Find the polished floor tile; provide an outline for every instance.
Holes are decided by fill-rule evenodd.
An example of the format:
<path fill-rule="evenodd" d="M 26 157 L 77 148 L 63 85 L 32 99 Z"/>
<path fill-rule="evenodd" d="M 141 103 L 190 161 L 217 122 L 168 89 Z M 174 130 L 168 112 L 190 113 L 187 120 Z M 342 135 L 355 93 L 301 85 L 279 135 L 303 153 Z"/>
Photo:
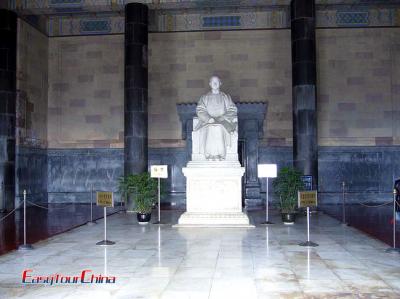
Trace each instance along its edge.
<path fill-rule="evenodd" d="M 102 221 L 96 226 L 82 226 L 34 244 L 34 250 L 25 252 L 13 251 L 0 256 L 0 298 L 151 298 L 208 298 L 247 298 L 291 298 L 400 298 L 400 254 L 390 254 L 385 252 L 387 245 L 360 232 L 353 228 L 340 225 L 338 221 L 321 213 L 312 215 L 311 239 L 320 245 L 312 249 L 297 245 L 306 239 L 305 218 L 300 217 L 294 226 L 286 226 L 280 223 L 278 215 L 271 213 L 276 224 L 267 227 L 258 225 L 254 229 L 202 228 L 173 228 L 171 224 L 177 223 L 180 211 L 163 211 L 163 216 L 170 224 L 159 226 L 154 225 L 138 226 L 133 214 L 116 214 L 108 218 L 108 238 L 117 244 L 105 247 L 95 245 L 103 238 Z M 32 273 L 43 276 L 59 273 L 65 275 L 79 275 L 85 268 L 95 274 L 116 276 L 116 284 L 59 284 L 51 285 L 21 284 L 22 272 L 26 269 L 32 269 Z M 260 223 L 263 215 L 260 211 L 253 211 L 248 213 L 255 224 Z"/>

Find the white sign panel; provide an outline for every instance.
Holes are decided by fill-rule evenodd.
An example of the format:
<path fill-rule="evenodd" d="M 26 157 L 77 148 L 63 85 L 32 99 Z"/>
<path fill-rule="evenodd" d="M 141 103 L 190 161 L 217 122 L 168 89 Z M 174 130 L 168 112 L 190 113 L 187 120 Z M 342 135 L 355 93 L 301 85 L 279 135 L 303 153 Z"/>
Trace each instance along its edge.
<path fill-rule="evenodd" d="M 168 178 L 168 166 L 166 165 L 152 165 L 151 168 L 151 177 L 154 178 Z"/>
<path fill-rule="evenodd" d="M 263 178 L 261 177 L 273 178 L 277 177 L 277 165 L 275 164 L 258 164 L 258 177 Z"/>

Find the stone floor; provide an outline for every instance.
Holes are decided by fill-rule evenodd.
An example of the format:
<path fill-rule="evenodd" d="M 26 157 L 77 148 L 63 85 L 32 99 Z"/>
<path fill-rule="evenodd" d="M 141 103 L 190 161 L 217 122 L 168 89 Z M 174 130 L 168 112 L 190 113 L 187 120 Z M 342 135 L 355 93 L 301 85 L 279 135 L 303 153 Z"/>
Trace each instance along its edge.
<path fill-rule="evenodd" d="M 346 205 L 345 214 L 345 221 L 351 226 L 361 230 L 378 239 L 388 244 L 393 245 L 393 205 L 391 204 L 382 206 L 382 203 L 370 203 L 366 202 L 362 205 L 355 203 Z M 320 206 L 326 213 L 341 221 L 343 220 L 343 214 L 342 205 L 338 204 L 325 204 L 327 205 Z M 400 241 L 400 230 L 399 223 L 397 223 L 396 235 L 396 239 Z"/>
<path fill-rule="evenodd" d="M 27 242 L 32 243 L 47 239 L 52 236 L 67 231 L 90 221 L 90 205 L 77 203 L 69 204 L 51 204 L 41 203 L 40 206 L 30 206 L 26 208 L 27 230 Z M 2 221 L 0 221 L 0 255 L 12 250 L 17 249 L 19 245 L 23 244 L 23 209 L 19 209 L 9 215 Z M 93 221 L 103 217 L 104 213 L 103 208 L 93 205 Z M 121 208 L 117 206 L 114 208 L 108 208 L 106 213 L 111 214 L 117 212 Z M 6 216 L 8 213 L 0 213 L 0 219 Z"/>
<path fill-rule="evenodd" d="M 114 214 L 108 218 L 108 239 L 116 242 L 114 246 L 105 247 L 94 245 L 103 238 L 101 220 L 97 226 L 82 226 L 35 244 L 35 250 L 27 252 L 13 251 L 0 257 L 0 298 L 193 298 L 400 298 L 400 254 L 385 253 L 387 245 L 350 227 L 341 226 L 339 222 L 324 214 L 312 215 L 312 241 L 319 243 L 319 247 L 309 249 L 297 245 L 306 239 L 305 217 L 301 217 L 294 226 L 283 226 L 275 213 L 271 219 L 277 223 L 268 227 L 258 226 L 252 229 L 173 228 L 169 225 L 158 226 L 154 225 L 138 226 L 134 214 Z M 32 269 L 32 275 L 48 275 L 58 273 L 65 275 L 79 275 L 83 269 L 90 269 L 96 274 L 116 275 L 116 284 L 26 285 L 21 284 L 21 274 L 24 269 Z M 165 211 L 162 216 L 168 223 L 175 223 L 180 213 L 175 211 Z M 262 220 L 262 212 L 251 212 L 250 216 L 255 225 Z"/>

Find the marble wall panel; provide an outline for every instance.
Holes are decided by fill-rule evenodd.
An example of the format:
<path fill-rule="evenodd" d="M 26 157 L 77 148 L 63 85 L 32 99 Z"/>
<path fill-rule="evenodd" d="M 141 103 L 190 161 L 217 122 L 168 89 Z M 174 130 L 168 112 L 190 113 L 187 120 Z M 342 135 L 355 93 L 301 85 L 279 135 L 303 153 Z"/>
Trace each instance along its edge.
<path fill-rule="evenodd" d="M 118 192 L 118 178 L 123 175 L 123 149 L 64 149 L 60 150 L 52 149 L 48 149 L 48 156 L 47 181 L 48 202 L 89 202 L 90 198 L 90 191 L 92 188 L 96 191 L 109 191 Z M 114 199 L 119 200 L 119 195 L 117 192 Z"/>
<path fill-rule="evenodd" d="M 334 147 L 319 147 L 318 159 L 319 163 L 319 196 L 321 205 L 341 202 L 342 195 L 342 182 L 345 182 L 347 197 L 349 202 L 380 202 L 389 200 L 392 193 L 393 180 L 400 177 L 400 148 L 392 146 L 381 146 L 361 147 L 346 146 Z M 90 197 L 89 191 L 92 184 L 96 190 L 110 190 L 117 191 L 117 179 L 123 174 L 123 149 L 48 149 L 47 158 L 48 162 L 47 183 L 48 196 L 49 202 L 87 202 Z M 169 166 L 169 178 L 163 181 L 165 193 L 162 199 L 163 204 L 167 204 L 178 207 L 183 207 L 185 203 L 186 181 L 181 169 L 187 164 L 187 156 L 185 147 L 149 148 L 149 165 L 162 164 Z M 263 144 L 259 146 L 259 163 L 270 163 L 277 164 L 278 170 L 283 167 L 292 165 L 292 148 L 285 146 L 271 146 Z M 20 173 L 28 164 L 27 155 L 36 155 L 38 168 L 47 166 L 44 161 L 47 154 L 23 150 L 18 154 L 24 156 L 25 166 L 20 167 Z M 40 184 L 41 180 L 39 174 L 36 170 L 30 170 L 38 174 L 30 173 L 32 193 L 40 194 L 45 188 Z M 262 205 L 265 200 L 266 180 L 261 179 L 261 199 L 252 202 L 253 205 Z M 273 179 L 269 179 L 269 185 L 270 197 L 274 205 L 277 203 L 272 184 Z M 29 176 L 25 176 L 24 183 Z"/>
<path fill-rule="evenodd" d="M 16 169 L 15 173 L 16 179 L 16 202 L 19 203 L 23 198 L 23 191 L 27 190 L 27 199 L 32 202 L 46 203 L 48 199 L 47 194 L 47 149 L 19 146 L 17 146 L 16 153 Z"/>

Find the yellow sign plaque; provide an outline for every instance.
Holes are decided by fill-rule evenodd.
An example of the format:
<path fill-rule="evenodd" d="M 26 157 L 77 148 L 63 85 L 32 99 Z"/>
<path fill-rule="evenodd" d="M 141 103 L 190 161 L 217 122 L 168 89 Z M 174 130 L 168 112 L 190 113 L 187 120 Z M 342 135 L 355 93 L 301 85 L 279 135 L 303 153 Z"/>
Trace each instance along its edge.
<path fill-rule="evenodd" d="M 312 207 L 317 206 L 317 191 L 315 190 L 313 191 L 299 191 L 298 194 L 298 206 L 299 208 L 306 207 Z"/>
<path fill-rule="evenodd" d="M 168 166 L 166 165 L 152 165 L 151 168 L 151 177 L 154 178 L 168 178 Z"/>
<path fill-rule="evenodd" d="M 102 191 L 100 192 L 96 192 L 96 202 L 97 206 L 109 207 L 113 207 L 114 205 L 113 196 L 113 192 L 106 192 Z"/>

